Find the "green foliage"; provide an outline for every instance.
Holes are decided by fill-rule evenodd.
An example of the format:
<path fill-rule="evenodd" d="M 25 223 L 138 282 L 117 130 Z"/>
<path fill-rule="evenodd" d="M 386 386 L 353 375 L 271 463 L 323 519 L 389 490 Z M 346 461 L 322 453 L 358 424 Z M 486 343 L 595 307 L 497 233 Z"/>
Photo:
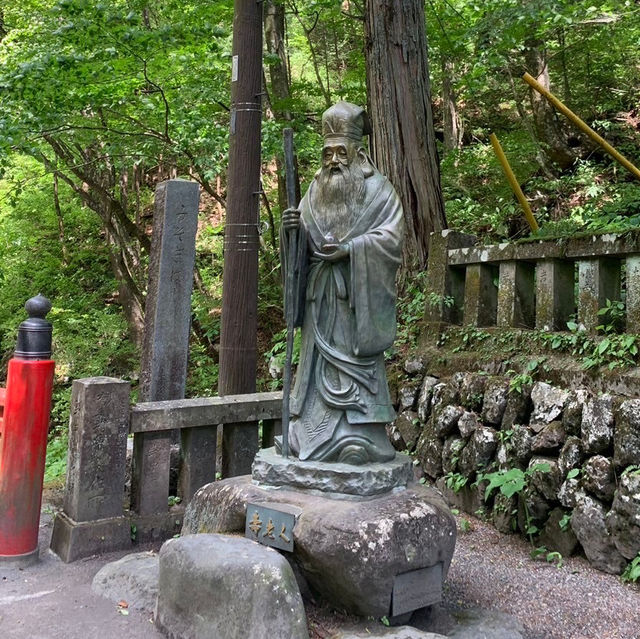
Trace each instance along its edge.
<path fill-rule="evenodd" d="M 549 563 L 553 563 L 556 568 L 560 568 L 564 565 L 564 561 L 562 556 L 560 552 L 554 551 L 549 551 L 545 546 L 541 546 L 536 548 L 531 551 L 531 557 L 534 559 L 543 558 Z"/>
<path fill-rule="evenodd" d="M 265 358 L 270 366 L 275 369 L 276 374 L 284 369 L 286 358 L 287 334 L 286 328 L 276 333 L 273 337 L 272 348 L 265 353 Z M 292 354 L 292 366 L 296 367 L 299 362 L 301 339 L 301 334 L 300 330 L 296 330 L 294 336 Z M 270 390 L 276 391 L 282 387 L 282 377 L 278 374 L 275 379 L 272 379 L 269 385 Z"/>
<path fill-rule="evenodd" d="M 456 493 L 460 492 L 468 483 L 468 478 L 460 473 L 449 471 L 444 477 L 447 487 L 452 490 Z"/>
<path fill-rule="evenodd" d="M 65 224 L 63 237 L 52 202 L 52 184 L 50 176 L 43 175 L 34 161 L 17 155 L 0 183 L 0 242 L 3 258 L 0 268 L 0 351 L 7 355 L 14 349 L 18 324 L 26 318 L 23 305 L 27 299 L 40 292 L 51 299 L 53 307 L 48 317 L 54 327 L 53 347 L 56 371 L 52 411 L 52 429 L 62 433 L 67 426 L 71 379 L 101 375 L 132 376 L 137 364 L 137 354 L 128 339 L 126 322 L 114 301 L 117 285 L 109 274 L 109 253 L 89 211 L 79 206 L 61 185 L 61 197 L 66 198 L 62 212 Z M 16 183 L 28 184 L 29 188 L 16 190 L 11 187 Z"/>
<path fill-rule="evenodd" d="M 570 523 L 571 519 L 571 513 L 567 513 L 563 515 L 563 516 L 559 521 L 559 527 L 562 531 L 566 531 L 569 530 Z"/>
<path fill-rule="evenodd" d="M 575 322 L 568 322 L 569 333 L 556 333 L 542 332 L 537 335 L 541 343 L 556 351 L 569 353 L 578 359 L 586 370 L 607 366 L 611 370 L 618 367 L 636 366 L 638 353 L 638 336 L 630 334 L 617 334 L 612 332 L 619 324 L 619 318 L 624 309 L 617 301 L 602 309 L 606 315 L 614 314 L 608 324 L 601 324 L 598 328 L 604 332 L 605 336 L 601 338 L 590 336 Z"/>
<path fill-rule="evenodd" d="M 545 473 L 550 472 L 550 465 L 546 462 L 537 464 L 523 471 L 518 468 L 511 468 L 485 473 L 478 473 L 476 481 L 476 485 L 487 480 L 484 497 L 487 502 L 495 489 L 499 490 L 501 494 L 508 498 L 521 494 L 528 486 L 533 476 L 538 473 Z M 525 500 L 524 505 L 526 524 L 525 532 L 529 537 L 532 544 L 533 542 L 533 536 L 539 532 L 538 527 L 532 522 Z"/>
<path fill-rule="evenodd" d="M 602 318 L 603 323 L 597 326 L 597 329 L 605 334 L 618 333 L 622 332 L 624 330 L 625 320 L 625 305 L 621 300 L 613 301 L 606 299 L 605 307 L 599 309 L 598 316 Z"/>
<path fill-rule="evenodd" d="M 458 523 L 460 531 L 464 533 L 468 533 L 472 531 L 472 527 L 471 523 L 468 519 L 464 518 L 461 518 Z"/>
<path fill-rule="evenodd" d="M 545 368 L 544 364 L 546 357 L 530 359 L 526 364 L 524 373 L 516 374 L 514 370 L 507 373 L 513 376 L 510 378 L 509 392 L 515 392 L 522 394 L 523 390 L 534 382 L 538 373 Z"/>
<path fill-rule="evenodd" d="M 621 576 L 621 580 L 624 582 L 636 582 L 640 580 L 640 553 L 629 562 Z"/>
<path fill-rule="evenodd" d="M 62 436 L 51 439 L 47 445 L 45 467 L 44 482 L 50 482 L 61 479 L 65 476 L 67 463 L 68 438 L 64 433 Z"/>
<path fill-rule="evenodd" d="M 418 335 L 421 322 L 424 317 L 427 303 L 451 305 L 454 301 L 450 298 L 442 299 L 437 295 L 426 293 L 426 272 L 421 272 L 411 279 L 406 288 L 400 295 L 397 306 L 398 322 L 397 335 L 395 345 L 414 346 Z"/>

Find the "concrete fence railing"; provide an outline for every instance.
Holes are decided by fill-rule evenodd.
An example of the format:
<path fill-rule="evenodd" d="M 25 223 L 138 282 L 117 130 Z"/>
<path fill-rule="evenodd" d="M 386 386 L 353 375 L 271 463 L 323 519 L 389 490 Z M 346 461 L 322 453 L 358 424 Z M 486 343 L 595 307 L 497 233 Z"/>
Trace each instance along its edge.
<path fill-rule="evenodd" d="M 216 479 L 217 426 L 232 424 L 235 428 L 223 430 L 222 448 L 223 465 L 230 476 L 250 466 L 256 449 L 249 450 L 234 441 L 234 436 L 243 429 L 254 431 L 256 448 L 258 444 L 258 429 L 261 422 L 262 447 L 273 446 L 274 435 L 279 434 L 282 408 L 282 392 L 139 403 L 130 407 L 130 386 L 128 382 L 106 377 L 98 377 L 73 381 L 67 475 L 63 511 L 56 515 L 51 547 L 64 561 L 69 562 L 89 555 L 129 548 L 134 541 L 143 542 L 168 538 L 180 532 L 184 508 L 198 488 Z M 127 436 L 143 433 L 161 438 L 175 429 L 182 433 L 178 486 L 179 507 L 172 506 L 168 500 L 169 468 L 163 463 L 156 464 L 153 455 L 146 461 L 139 480 L 144 483 L 137 492 L 143 497 L 129 507 L 125 498 L 125 485 L 130 472 L 127 459 Z M 241 437 L 238 441 L 245 444 L 251 438 Z"/>
<path fill-rule="evenodd" d="M 567 322 L 573 317 L 591 333 L 604 321 L 598 311 L 606 306 L 607 301 L 624 301 L 626 312 L 626 332 L 640 334 L 640 231 L 612 234 L 590 235 L 558 240 L 542 240 L 491 245 L 480 245 L 474 236 L 451 231 L 444 231 L 431 234 L 427 279 L 429 297 L 426 314 L 429 321 L 480 327 L 531 328 L 550 330 L 567 330 Z"/>

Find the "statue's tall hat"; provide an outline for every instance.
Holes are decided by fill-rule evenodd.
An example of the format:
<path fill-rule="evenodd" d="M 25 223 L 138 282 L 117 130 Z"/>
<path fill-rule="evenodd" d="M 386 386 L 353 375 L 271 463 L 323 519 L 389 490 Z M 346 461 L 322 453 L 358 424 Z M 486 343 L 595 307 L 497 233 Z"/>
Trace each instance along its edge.
<path fill-rule="evenodd" d="M 325 140 L 333 138 L 348 138 L 356 141 L 361 142 L 363 135 L 369 135 L 371 131 L 369 120 L 367 114 L 363 108 L 351 103 L 341 101 L 328 109 L 323 113 L 322 120 L 322 129 Z"/>

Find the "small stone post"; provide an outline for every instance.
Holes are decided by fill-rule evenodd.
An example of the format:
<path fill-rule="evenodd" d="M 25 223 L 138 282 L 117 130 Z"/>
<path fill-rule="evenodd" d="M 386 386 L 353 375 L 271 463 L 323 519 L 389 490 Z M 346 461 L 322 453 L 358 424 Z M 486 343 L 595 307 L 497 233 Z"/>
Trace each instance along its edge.
<path fill-rule="evenodd" d="M 123 510 L 126 462 L 126 445 L 129 426 L 129 408 L 130 384 L 126 381 L 105 377 L 97 377 L 73 381 L 69 435 L 69 450 L 64 510 L 56 516 L 50 548 L 66 563 L 90 555 L 126 548 L 131 544 L 130 523 Z"/>
<path fill-rule="evenodd" d="M 626 258 L 626 309 L 627 313 L 626 318 L 626 331 L 629 333 L 640 334 L 640 257 L 636 256 L 630 256 Z"/>
<path fill-rule="evenodd" d="M 621 276 L 619 259 L 603 258 L 580 260 L 578 264 L 579 291 L 578 304 L 578 319 L 589 332 L 595 332 L 596 326 L 602 323 L 598 313 L 599 309 L 605 307 L 607 298 L 613 301 L 620 299 Z"/>
<path fill-rule="evenodd" d="M 497 326 L 504 328 L 514 327 L 519 328 L 532 328 L 534 321 L 534 264 L 522 261 L 506 261 L 499 264 L 499 281 L 497 315 Z"/>
<path fill-rule="evenodd" d="M 496 267 L 486 264 L 470 264 L 466 270 L 464 304 L 464 325 L 483 327 L 496 325 L 498 296 L 493 280 L 499 271 Z"/>
<path fill-rule="evenodd" d="M 574 263 L 551 259 L 537 261 L 536 268 L 536 328 L 543 330 L 567 330 L 566 324 L 576 309 L 574 289 L 575 280 L 574 275 Z"/>
<path fill-rule="evenodd" d="M 439 231 L 430 234 L 429 253 L 427 271 L 427 293 L 436 295 L 432 304 L 428 299 L 425 314 L 426 321 L 433 322 L 461 323 L 464 292 L 465 268 L 452 268 L 448 266 L 448 251 L 452 249 L 467 248 L 473 246 L 476 241 L 474 236 L 449 230 Z M 447 306 L 444 302 L 445 297 L 452 297 L 454 301 L 453 306 Z"/>

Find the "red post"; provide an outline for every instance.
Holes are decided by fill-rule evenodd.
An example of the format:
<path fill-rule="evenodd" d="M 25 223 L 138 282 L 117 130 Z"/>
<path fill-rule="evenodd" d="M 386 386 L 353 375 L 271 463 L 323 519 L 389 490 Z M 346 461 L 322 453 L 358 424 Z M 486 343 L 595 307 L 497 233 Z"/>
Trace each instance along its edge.
<path fill-rule="evenodd" d="M 50 347 L 47 353 L 47 337 L 50 345 L 51 325 L 43 319 L 51 305 L 40 296 L 26 303 L 31 317 L 21 325 L 15 357 L 9 361 L 6 388 L 0 396 L 4 395 L 3 408 L 0 415 L 0 561 L 13 561 L 26 566 L 37 559 L 39 523 L 47 439 L 55 364 L 50 358 Z"/>

